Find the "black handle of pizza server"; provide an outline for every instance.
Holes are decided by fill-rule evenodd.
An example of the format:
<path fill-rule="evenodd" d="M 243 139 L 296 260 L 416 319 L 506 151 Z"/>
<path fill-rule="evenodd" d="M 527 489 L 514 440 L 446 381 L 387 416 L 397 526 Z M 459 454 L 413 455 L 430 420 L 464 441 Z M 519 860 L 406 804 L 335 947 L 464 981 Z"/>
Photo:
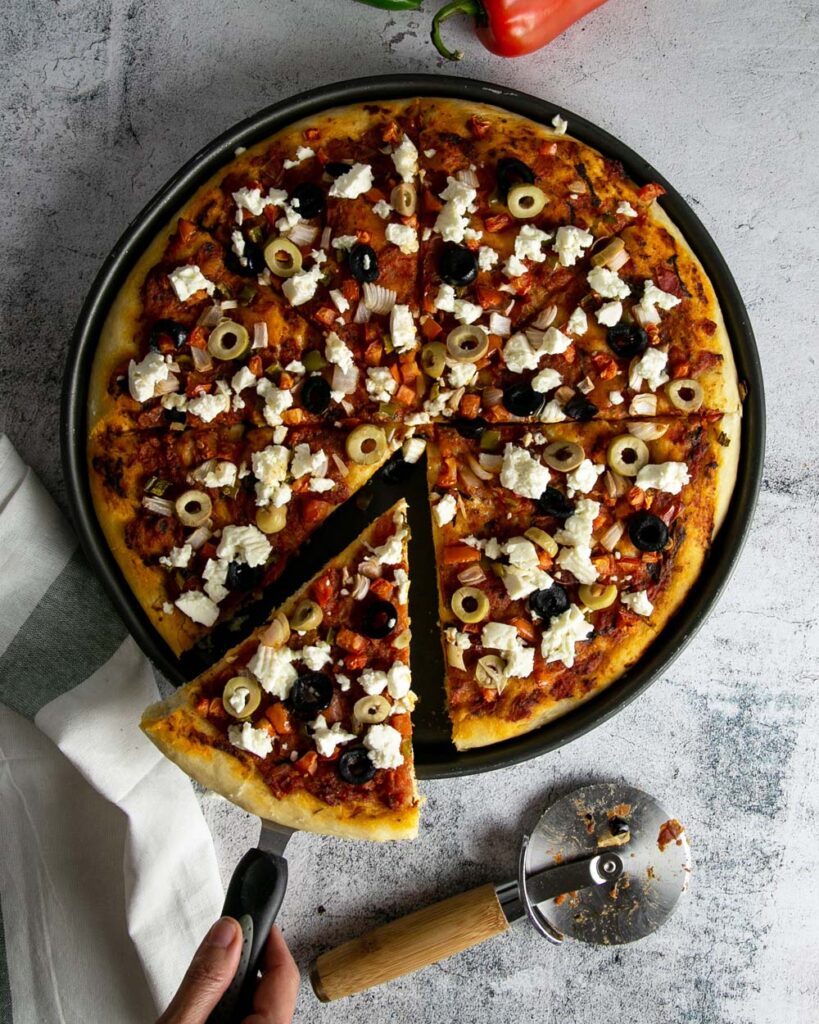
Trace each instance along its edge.
<path fill-rule="evenodd" d="M 287 862 L 282 856 L 253 848 L 244 856 L 235 869 L 226 893 L 223 915 L 235 918 L 241 924 L 243 935 L 242 955 L 234 980 L 209 1018 L 208 1024 L 237 1024 L 252 1012 L 252 1001 L 266 941 L 282 903 L 287 884 Z"/>

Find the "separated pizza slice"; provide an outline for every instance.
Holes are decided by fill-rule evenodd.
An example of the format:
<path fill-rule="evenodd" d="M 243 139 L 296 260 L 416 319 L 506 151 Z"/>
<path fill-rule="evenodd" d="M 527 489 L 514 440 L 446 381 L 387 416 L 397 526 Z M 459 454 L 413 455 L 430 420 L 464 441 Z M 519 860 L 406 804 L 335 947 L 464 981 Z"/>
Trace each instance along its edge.
<path fill-rule="evenodd" d="M 377 841 L 413 838 L 417 832 L 420 801 L 415 784 L 411 738 L 411 712 L 416 698 L 410 688 L 407 540 L 406 505 L 403 500 L 379 518 L 245 640 L 212 667 L 165 702 L 147 708 L 141 727 L 161 751 L 198 782 L 263 819 L 312 832 Z"/>
<path fill-rule="evenodd" d="M 455 745 L 461 749 L 493 743 L 534 729 L 599 693 L 638 660 L 695 584 L 715 533 L 725 517 L 736 476 L 740 423 L 736 415 L 726 417 L 550 425 L 534 432 L 520 426 L 491 427 L 469 438 L 450 427 L 437 427 L 427 453 L 446 668 L 446 686 Z"/>
<path fill-rule="evenodd" d="M 425 347 L 420 360 L 433 380 L 425 409 L 430 419 L 450 415 L 550 422 L 645 415 L 679 415 L 699 410 L 733 412 L 739 409 L 739 395 L 730 344 L 716 297 L 699 262 L 656 202 L 663 188 L 650 184 L 639 187 L 625 175 L 622 166 L 565 134 L 565 124 L 548 128 L 491 107 L 428 101 L 419 114 L 422 179 L 422 268 Z"/>
<path fill-rule="evenodd" d="M 240 425 L 185 432 L 163 431 L 98 435 L 90 445 L 90 480 L 97 516 L 116 560 L 149 619 L 177 656 L 254 599 L 283 572 L 285 566 L 327 517 L 364 485 L 399 446 L 404 432 L 366 424 L 346 431 L 322 427 L 246 428 Z"/>

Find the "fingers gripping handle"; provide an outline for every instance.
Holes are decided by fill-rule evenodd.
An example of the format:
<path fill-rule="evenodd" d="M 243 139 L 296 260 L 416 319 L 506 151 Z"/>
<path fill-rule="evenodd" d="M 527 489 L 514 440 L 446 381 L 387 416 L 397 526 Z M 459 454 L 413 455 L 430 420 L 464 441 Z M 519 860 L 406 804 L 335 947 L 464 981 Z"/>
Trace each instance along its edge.
<path fill-rule="evenodd" d="M 252 1012 L 252 1001 L 266 942 L 281 905 L 287 885 L 287 862 L 280 856 L 253 848 L 244 856 L 235 869 L 227 890 L 222 916 L 231 916 L 240 922 L 243 934 L 242 955 L 234 980 L 209 1018 L 209 1024 L 233 1024 Z"/>
<path fill-rule="evenodd" d="M 492 883 L 430 906 L 382 926 L 319 956 L 311 968 L 311 981 L 316 994 L 323 1002 L 335 1000 L 410 973 L 476 945 L 507 930 L 508 925 Z"/>

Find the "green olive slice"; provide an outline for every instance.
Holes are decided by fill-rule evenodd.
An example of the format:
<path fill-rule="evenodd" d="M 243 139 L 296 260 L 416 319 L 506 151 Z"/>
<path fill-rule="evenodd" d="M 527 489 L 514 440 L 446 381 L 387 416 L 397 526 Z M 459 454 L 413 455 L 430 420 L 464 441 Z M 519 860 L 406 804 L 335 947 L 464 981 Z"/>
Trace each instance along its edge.
<path fill-rule="evenodd" d="M 576 443 L 564 441 L 555 441 L 545 448 L 543 454 L 543 461 L 551 468 L 557 471 L 567 473 L 581 465 L 585 458 L 585 453 L 582 447 Z"/>
<path fill-rule="evenodd" d="M 251 677 L 238 675 L 229 679 L 224 688 L 222 696 L 222 701 L 225 711 L 233 717 L 241 720 L 249 718 L 259 706 L 261 699 L 261 690 L 259 684 Z"/>
<path fill-rule="evenodd" d="M 321 370 L 327 365 L 327 361 L 324 355 L 318 349 L 313 349 L 304 354 L 302 361 L 306 371 L 313 373 Z"/>
<path fill-rule="evenodd" d="M 429 342 L 422 347 L 420 357 L 421 363 L 421 367 L 424 373 L 431 378 L 438 379 L 442 376 L 446 367 L 446 360 L 447 350 L 445 345 L 440 342 Z"/>
<path fill-rule="evenodd" d="M 463 623 L 476 623 L 487 617 L 490 607 L 488 597 L 479 589 L 472 587 L 461 587 L 452 595 L 451 606 L 453 612 Z"/>
<path fill-rule="evenodd" d="M 266 534 L 274 534 L 279 532 L 285 528 L 287 517 L 287 506 L 277 507 L 268 506 L 259 509 L 256 514 L 256 524 L 259 529 Z"/>
<path fill-rule="evenodd" d="M 303 261 L 301 252 L 291 240 L 280 236 L 268 242 L 264 249 L 264 258 L 267 266 L 274 275 L 283 278 L 289 278 L 301 270 Z"/>
<path fill-rule="evenodd" d="M 396 186 L 391 192 L 390 201 L 395 211 L 402 216 L 411 216 L 416 212 L 417 206 L 417 193 L 414 185 L 409 183 L 403 183 Z"/>
<path fill-rule="evenodd" d="M 625 477 L 636 477 L 640 469 L 649 462 L 649 450 L 645 442 L 630 434 L 624 434 L 616 437 L 610 442 L 607 452 L 607 460 L 611 469 Z"/>
<path fill-rule="evenodd" d="M 489 348 L 489 339 L 487 333 L 482 327 L 475 325 L 462 325 L 452 330 L 447 337 L 446 346 L 447 352 L 450 358 L 459 362 L 476 362 L 485 356 Z"/>
<path fill-rule="evenodd" d="M 323 619 L 323 613 L 318 604 L 311 600 L 305 599 L 297 605 L 290 617 L 290 626 L 295 632 L 304 633 L 316 628 L 320 625 Z"/>
<path fill-rule="evenodd" d="M 175 501 L 176 514 L 184 526 L 198 527 L 204 524 L 210 517 L 212 510 L 212 501 L 207 493 L 197 490 L 188 490 Z"/>
<path fill-rule="evenodd" d="M 701 386 L 696 380 L 683 378 L 671 381 L 666 386 L 666 391 L 671 402 L 677 409 L 687 412 L 693 412 L 700 408 L 704 399 L 704 394 Z"/>
<path fill-rule="evenodd" d="M 207 344 L 208 352 L 215 358 L 222 360 L 233 360 L 241 357 L 250 349 L 250 340 L 248 332 L 244 326 L 228 319 L 223 319 L 214 327 L 209 336 Z"/>
<path fill-rule="evenodd" d="M 359 465 L 371 465 L 380 461 L 387 452 L 387 441 L 383 428 L 373 425 L 362 425 L 353 429 L 348 436 L 345 443 L 346 452 L 353 462 Z"/>
<path fill-rule="evenodd" d="M 386 720 L 390 716 L 391 704 L 383 695 L 364 696 L 356 702 L 353 709 L 353 714 L 356 721 L 365 724 L 378 724 Z"/>
<path fill-rule="evenodd" d="M 543 190 L 532 184 L 523 183 L 515 186 L 509 190 L 507 201 L 508 210 L 516 219 L 527 219 L 538 215 L 544 208 L 547 202 L 547 197 Z"/>
<path fill-rule="evenodd" d="M 579 598 L 584 605 L 591 610 L 599 610 L 609 607 L 615 600 L 617 596 L 617 588 L 613 585 L 592 584 L 590 585 L 580 585 L 578 592 Z"/>
<path fill-rule="evenodd" d="M 498 655 L 490 654 L 480 658 L 476 664 L 475 677 L 479 685 L 501 691 L 503 687 L 506 665 L 503 659 Z"/>
<path fill-rule="evenodd" d="M 530 527 L 524 533 L 524 537 L 531 541 L 551 556 L 554 557 L 558 554 L 558 546 L 555 540 L 545 531 L 537 527 Z"/>
<path fill-rule="evenodd" d="M 604 266 L 612 259 L 625 250 L 625 244 L 621 238 L 615 237 L 602 249 L 592 255 L 590 263 L 594 266 Z"/>

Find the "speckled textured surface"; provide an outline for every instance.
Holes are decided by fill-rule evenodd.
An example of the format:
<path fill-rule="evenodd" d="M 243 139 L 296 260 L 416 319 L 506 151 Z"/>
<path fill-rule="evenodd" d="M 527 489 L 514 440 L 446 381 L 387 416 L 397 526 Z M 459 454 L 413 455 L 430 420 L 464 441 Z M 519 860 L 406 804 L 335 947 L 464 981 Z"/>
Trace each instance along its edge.
<path fill-rule="evenodd" d="M 817 549 L 816 306 L 819 115 L 816 100 L 819 11 L 809 0 L 749 0 L 741 5 L 718 0 L 612 0 L 543 52 L 512 64 L 485 54 L 452 22 L 451 39 L 468 50 L 459 72 L 538 93 L 597 122 L 650 159 L 686 196 L 720 245 L 744 295 L 758 336 L 769 394 L 769 444 L 766 473 L 755 527 L 734 579 L 696 640 L 661 681 L 616 718 L 572 746 L 513 770 L 423 787 L 428 800 L 418 843 L 385 850 L 298 835 L 290 845 L 291 884 L 281 921 L 301 965 L 324 947 L 430 900 L 513 871 L 519 834 L 554 796 L 584 782 L 620 777 L 654 792 L 688 827 L 696 860 L 692 890 L 672 924 L 639 944 L 615 951 L 551 946 L 524 929 L 386 988 L 325 1008 L 303 984 L 297 1020 L 359 1024 L 413 1019 L 418 1022 L 618 1021 L 800 1024 L 816 1018 L 819 995 L 819 896 L 814 878 L 818 819 L 817 590 L 804 579 Z M 324 82 L 362 74 L 441 69 L 425 35 L 428 15 L 388 15 L 341 0 L 126 2 L 106 0 L 14 0 L 1 19 L 0 197 L 4 255 L 0 269 L 0 426 L 61 501 L 57 422 L 64 349 L 86 288 L 122 229 L 181 162 L 231 123 L 278 98 Z M 255 835 L 253 821 L 214 798 L 204 799 L 226 874 Z"/>

